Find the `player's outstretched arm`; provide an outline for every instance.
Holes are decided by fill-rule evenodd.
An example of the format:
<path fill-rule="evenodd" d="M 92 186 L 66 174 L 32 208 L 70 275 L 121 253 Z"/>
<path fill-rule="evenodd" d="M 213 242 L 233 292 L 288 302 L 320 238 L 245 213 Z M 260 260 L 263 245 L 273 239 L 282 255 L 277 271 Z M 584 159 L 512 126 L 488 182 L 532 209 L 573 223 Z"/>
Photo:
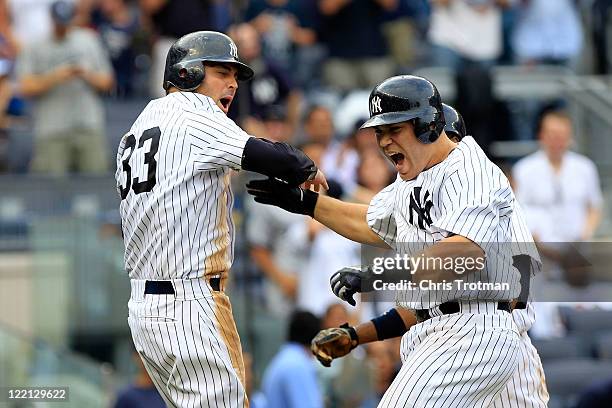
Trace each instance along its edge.
<path fill-rule="evenodd" d="M 323 174 L 309 157 L 299 150 L 286 143 L 274 142 L 264 139 L 250 137 L 246 143 L 241 160 L 241 165 L 242 169 L 260 173 L 284 183 L 290 187 L 295 187 L 305 182 L 310 181 L 316 185 L 321 185 L 325 188 L 328 188 L 326 180 Z"/>
<path fill-rule="evenodd" d="M 360 243 L 388 248 L 388 246 L 377 234 L 373 232 L 367 222 L 367 217 L 368 205 L 353 203 L 349 203 L 323 195 L 318 198 L 314 211 L 314 218 L 337 233 L 347 238 Z"/>
<path fill-rule="evenodd" d="M 389 247 L 369 227 L 366 217 L 368 206 L 360 204 L 348 203 L 298 187 L 291 187 L 281 182 L 273 180 L 253 180 L 247 184 L 247 192 L 254 196 L 256 202 L 277 206 L 291 212 L 310 216 L 341 235 L 356 242 L 385 247 Z"/>

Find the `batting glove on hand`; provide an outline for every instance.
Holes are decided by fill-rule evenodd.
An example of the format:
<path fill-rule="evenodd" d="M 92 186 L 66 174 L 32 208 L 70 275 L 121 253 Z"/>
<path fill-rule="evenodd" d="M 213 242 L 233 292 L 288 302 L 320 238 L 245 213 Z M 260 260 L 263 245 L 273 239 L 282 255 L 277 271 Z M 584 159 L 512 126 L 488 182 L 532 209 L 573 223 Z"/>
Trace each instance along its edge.
<path fill-rule="evenodd" d="M 357 304 L 353 298 L 355 293 L 360 293 L 370 291 L 374 275 L 370 267 L 346 267 L 332 274 L 330 281 L 331 289 L 336 296 L 354 306 Z"/>
<path fill-rule="evenodd" d="M 284 183 L 273 179 L 266 179 L 262 180 L 252 180 L 246 185 L 248 193 L 253 196 L 256 202 L 277 206 L 293 213 L 314 216 L 314 211 L 318 197 L 318 193 L 298 187 L 291 187 Z"/>
<path fill-rule="evenodd" d="M 338 328 L 331 328 L 320 331 L 314 338 L 311 343 L 311 351 L 323 366 L 330 367 L 332 360 L 346 355 L 359 344 L 356 332 L 354 328 L 348 326 L 347 323 Z"/>

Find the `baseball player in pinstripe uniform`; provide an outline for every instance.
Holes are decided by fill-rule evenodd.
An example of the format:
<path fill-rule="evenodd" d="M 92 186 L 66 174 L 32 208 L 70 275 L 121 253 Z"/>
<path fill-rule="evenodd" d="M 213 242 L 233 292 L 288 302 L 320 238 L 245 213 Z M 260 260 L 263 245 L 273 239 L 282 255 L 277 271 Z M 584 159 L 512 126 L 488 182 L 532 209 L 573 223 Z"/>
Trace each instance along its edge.
<path fill-rule="evenodd" d="M 163 86 L 168 95 L 150 102 L 121 141 L 117 156 L 117 188 L 121 198 L 120 209 L 125 246 L 125 267 L 131 281 L 128 321 L 136 348 L 157 388 L 169 407 L 247 407 L 248 403 L 245 393 L 244 372 L 241 347 L 228 298 L 223 291 L 233 259 L 234 226 L 232 220 L 233 195 L 230 186 L 230 171 L 243 169 L 258 172 L 289 186 L 327 185 L 324 177 L 309 158 L 289 145 L 250 137 L 226 116 L 240 80 L 249 80 L 253 74 L 251 68 L 239 61 L 236 46 L 228 36 L 216 32 L 197 32 L 186 35 L 175 42 L 168 53 Z"/>
<path fill-rule="evenodd" d="M 479 290 L 453 283 L 449 291 L 434 285 L 454 281 L 455 271 L 429 265 L 405 273 L 417 287 L 398 292 L 397 306 L 412 310 L 417 323 L 403 336 L 401 346 L 402 368 L 378 406 L 447 407 L 489 406 L 501 396 L 520 364 L 520 334 L 511 314 L 511 303 L 520 293 L 520 275 L 513 266 L 510 248 L 514 196 L 507 179 L 498 167 L 493 164 L 471 137 L 465 137 L 459 145 L 452 142 L 444 131 L 444 115 L 439 93 L 433 84 L 424 78 L 406 75 L 389 78 L 374 88 L 369 99 L 370 118 L 361 128 L 374 128 L 381 152 L 394 164 L 398 174 L 396 181 L 376 195 L 368 206 L 346 203 L 297 188 L 288 188 L 272 180 L 251 182 L 247 187 L 259 202 L 277 205 L 294 212 L 310 215 L 335 231 L 358 242 L 393 248 L 398 254 L 414 258 L 486 259 L 483 268 L 473 268 L 461 276 L 463 282 L 486 284 L 490 288 L 498 284 L 506 290 Z M 340 282 L 339 297 L 344 298 L 349 292 L 350 282 Z M 420 284 L 428 282 L 435 284 L 426 289 Z"/>
<path fill-rule="evenodd" d="M 494 400 L 493 407 L 546 407 L 549 397 L 545 382 L 541 360 L 527 333 L 535 320 L 535 313 L 531 302 L 522 302 L 527 295 L 528 281 L 512 311 L 512 315 L 521 335 L 520 351 L 520 360 L 518 368 L 498 398 Z M 311 348 L 314 354 L 324 366 L 330 366 L 332 360 L 347 354 L 358 345 L 393 337 L 404 335 L 408 329 L 417 323 L 415 314 L 410 310 L 398 307 L 390 310 L 386 313 L 354 328 L 344 325 L 340 327 L 321 330 L 313 340 Z M 521 279 L 530 279 L 532 264 L 539 267 L 540 260 L 534 245 L 533 239 L 523 220 L 522 211 L 518 203 L 515 203 L 511 223 L 513 264 L 521 273 Z M 334 291 L 338 293 L 344 286 L 343 298 L 353 305 L 352 295 L 361 290 L 361 280 L 372 273 L 369 269 L 354 268 L 349 267 L 341 270 L 332 276 L 331 281 Z M 458 144 L 466 134 L 466 128 L 462 116 L 452 107 L 443 103 L 445 122 L 444 131 L 450 139 Z M 345 287 L 349 282 L 351 286 Z"/>

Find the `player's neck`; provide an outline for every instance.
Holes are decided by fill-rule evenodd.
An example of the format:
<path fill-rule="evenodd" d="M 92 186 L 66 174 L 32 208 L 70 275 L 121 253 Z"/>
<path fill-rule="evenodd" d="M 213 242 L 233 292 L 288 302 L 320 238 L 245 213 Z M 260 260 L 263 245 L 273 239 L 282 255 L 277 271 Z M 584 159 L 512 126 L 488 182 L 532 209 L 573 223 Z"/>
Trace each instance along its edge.
<path fill-rule="evenodd" d="M 435 143 L 436 148 L 433 153 L 425 169 L 426 170 L 440 163 L 446 159 L 453 149 L 457 147 L 457 144 L 453 142 L 443 133 L 440 137 Z"/>

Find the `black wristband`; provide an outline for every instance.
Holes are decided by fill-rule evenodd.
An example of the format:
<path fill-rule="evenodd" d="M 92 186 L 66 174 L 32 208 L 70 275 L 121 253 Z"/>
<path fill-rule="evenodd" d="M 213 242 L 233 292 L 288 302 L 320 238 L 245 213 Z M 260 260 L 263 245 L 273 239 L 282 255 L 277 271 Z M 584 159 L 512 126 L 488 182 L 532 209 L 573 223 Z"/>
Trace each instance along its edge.
<path fill-rule="evenodd" d="M 314 218 L 314 213 L 317 201 L 318 201 L 319 194 L 310 190 L 301 189 L 303 196 L 302 198 L 303 208 L 304 209 L 303 214 Z"/>
<path fill-rule="evenodd" d="M 389 338 L 393 338 L 401 336 L 406 333 L 407 329 L 403 320 L 395 308 L 394 308 L 381 315 L 371 320 L 375 327 L 378 340 L 384 340 Z"/>
<path fill-rule="evenodd" d="M 359 345 L 359 341 L 357 333 L 355 329 L 347 323 L 343 323 L 340 327 L 341 328 L 347 329 L 351 338 L 351 349 L 353 349 Z"/>

